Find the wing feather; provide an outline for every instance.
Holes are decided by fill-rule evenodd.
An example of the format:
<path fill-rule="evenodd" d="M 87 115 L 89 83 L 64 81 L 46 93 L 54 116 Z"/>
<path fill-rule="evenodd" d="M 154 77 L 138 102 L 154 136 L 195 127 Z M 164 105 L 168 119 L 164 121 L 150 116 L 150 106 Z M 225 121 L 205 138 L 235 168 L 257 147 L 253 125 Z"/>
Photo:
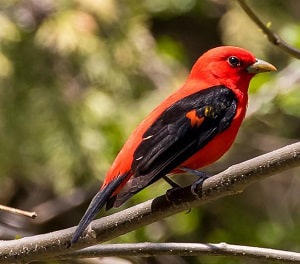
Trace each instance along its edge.
<path fill-rule="evenodd" d="M 236 112 L 237 102 L 235 95 L 231 90 L 223 86 L 216 86 L 208 89 L 197 92 L 180 100 L 164 111 L 152 125 L 144 134 L 144 139 L 137 148 L 134 154 L 134 161 L 132 165 L 132 172 L 134 176 L 128 181 L 116 198 L 115 202 L 115 206 L 119 206 L 136 193 L 177 167 L 207 144 L 215 136 L 226 129 L 230 124 Z M 200 125 L 189 118 L 193 117 L 199 120 L 203 119 Z M 188 115 L 192 110 L 194 115 Z"/>

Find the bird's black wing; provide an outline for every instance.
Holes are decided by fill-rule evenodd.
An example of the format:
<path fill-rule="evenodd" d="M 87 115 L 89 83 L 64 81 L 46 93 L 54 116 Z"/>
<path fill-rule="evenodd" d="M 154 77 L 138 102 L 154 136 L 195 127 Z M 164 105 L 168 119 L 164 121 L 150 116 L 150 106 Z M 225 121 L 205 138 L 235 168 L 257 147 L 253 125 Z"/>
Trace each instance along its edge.
<path fill-rule="evenodd" d="M 237 100 L 232 90 L 223 86 L 215 86 L 210 88 L 194 93 L 178 101 L 164 111 L 143 135 L 143 140 L 139 145 L 134 153 L 132 168 L 133 177 L 127 183 L 117 196 L 112 198 L 115 206 L 121 205 L 134 194 L 173 170 L 198 151 L 210 141 L 215 136 L 226 129 L 230 124 L 236 112 L 237 106 Z"/>

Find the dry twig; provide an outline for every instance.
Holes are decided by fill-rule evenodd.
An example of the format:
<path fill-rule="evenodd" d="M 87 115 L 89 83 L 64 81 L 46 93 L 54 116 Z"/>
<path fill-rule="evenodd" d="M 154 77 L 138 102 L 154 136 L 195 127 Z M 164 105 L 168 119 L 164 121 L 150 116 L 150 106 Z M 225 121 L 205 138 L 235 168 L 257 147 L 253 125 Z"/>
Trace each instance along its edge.
<path fill-rule="evenodd" d="M 37 213 L 36 212 L 32 212 L 26 211 L 20 209 L 9 207 L 4 205 L 0 205 L 0 210 L 15 214 L 16 214 L 28 217 L 33 219 L 37 217 Z"/>
<path fill-rule="evenodd" d="M 278 35 L 274 32 L 263 22 L 260 19 L 247 4 L 245 0 L 237 0 L 238 3 L 248 16 L 266 35 L 271 43 L 279 47 L 279 48 L 295 58 L 300 59 L 300 50 L 290 45 L 286 42 Z"/>

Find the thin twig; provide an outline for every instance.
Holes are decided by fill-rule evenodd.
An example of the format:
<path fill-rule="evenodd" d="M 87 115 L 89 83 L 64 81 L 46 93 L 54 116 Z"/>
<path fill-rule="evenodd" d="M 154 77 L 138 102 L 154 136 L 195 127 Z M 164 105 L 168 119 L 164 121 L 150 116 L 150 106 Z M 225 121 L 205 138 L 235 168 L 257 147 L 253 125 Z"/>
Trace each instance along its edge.
<path fill-rule="evenodd" d="M 143 257 L 161 255 L 197 256 L 202 255 L 222 256 L 239 257 L 271 261 L 275 261 L 278 263 L 300 263 L 300 253 L 266 248 L 236 245 L 224 243 L 213 244 L 209 243 L 151 243 L 145 242 L 147 243 L 114 244 L 107 244 L 94 246 L 73 252 L 67 255 L 58 257 L 57 259 L 82 258 L 90 258 L 108 256 L 132 256 Z"/>
<path fill-rule="evenodd" d="M 80 187 L 73 190 L 71 194 L 70 193 L 64 194 L 55 198 L 41 203 L 37 205 L 33 208 L 38 214 L 38 218 L 35 222 L 36 225 L 41 225 L 67 212 L 85 202 L 87 203 L 91 200 L 92 196 L 97 190 L 96 186 L 94 184 L 92 188 Z"/>
<path fill-rule="evenodd" d="M 245 0 L 237 0 L 237 1 L 241 7 L 252 21 L 265 33 L 271 43 L 277 46 L 284 51 L 295 58 L 300 59 L 300 50 L 290 45 L 286 42 L 278 35 L 272 31 L 269 27 L 262 22 L 259 18 L 248 5 L 247 5 Z"/>
<path fill-rule="evenodd" d="M 121 235 L 164 218 L 186 210 L 190 208 L 200 206 L 211 201 L 243 191 L 249 185 L 262 179 L 288 169 L 300 166 L 300 142 L 298 142 L 233 166 L 222 172 L 206 180 L 203 185 L 199 187 L 197 191 L 202 195 L 199 200 L 192 194 L 190 186 L 180 189 L 175 190 L 167 197 L 164 195 L 114 214 L 93 221 L 91 227 L 87 232 L 86 236 L 82 237 L 76 244 L 69 248 L 67 246 L 76 227 L 36 236 L 23 238 L 18 240 L 0 242 L 0 263 L 10 263 L 35 261 L 45 259 L 50 259 L 60 255 L 64 255 L 79 249 L 94 245 L 100 242 L 108 241 Z"/>
<path fill-rule="evenodd" d="M 28 217 L 33 219 L 37 217 L 37 213 L 36 212 L 32 212 L 26 211 L 20 209 L 9 207 L 4 205 L 0 205 L 0 210 L 15 214 L 16 214 Z"/>

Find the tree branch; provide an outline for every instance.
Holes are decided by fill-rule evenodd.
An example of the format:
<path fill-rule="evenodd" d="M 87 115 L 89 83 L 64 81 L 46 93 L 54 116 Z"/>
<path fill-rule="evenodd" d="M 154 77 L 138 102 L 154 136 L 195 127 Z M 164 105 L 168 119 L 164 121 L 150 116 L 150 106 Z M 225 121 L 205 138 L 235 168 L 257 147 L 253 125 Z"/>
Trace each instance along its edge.
<path fill-rule="evenodd" d="M 37 213 L 35 212 L 26 211 L 19 209 L 11 207 L 6 206 L 4 205 L 0 205 L 0 210 L 15 214 L 20 215 L 31 218 L 33 219 L 37 217 Z"/>
<path fill-rule="evenodd" d="M 57 259 L 82 258 L 88 258 L 108 256 L 130 256 L 145 257 L 161 255 L 197 256 L 203 255 L 220 256 L 241 257 L 256 260 L 258 259 L 264 261 L 275 261 L 278 263 L 300 263 L 300 253 L 273 249 L 238 245 L 233 245 L 225 243 L 212 244 L 208 243 L 136 243 L 130 244 L 109 244 L 93 246 L 91 247 L 76 251 L 67 255 L 58 257 Z"/>
<path fill-rule="evenodd" d="M 84 248 L 100 242 L 107 241 L 141 227 L 190 208 L 200 206 L 208 202 L 230 195 L 238 193 L 242 191 L 251 184 L 276 173 L 295 167 L 300 166 L 300 142 L 298 142 L 233 166 L 222 172 L 206 180 L 201 188 L 201 185 L 197 190 L 201 195 L 201 199 L 196 199 L 190 190 L 190 186 L 173 191 L 167 200 L 165 195 L 143 203 L 106 217 L 104 217 L 92 222 L 92 226 L 85 237 L 81 238 L 78 243 L 69 248 L 67 246 L 76 227 L 36 236 L 23 238 L 18 240 L 0 242 L 0 263 L 14 263 L 19 262 L 34 261 L 47 258 L 52 258 L 59 255 L 67 254 L 77 249 Z"/>
<path fill-rule="evenodd" d="M 237 1 L 241 7 L 252 21 L 264 32 L 268 38 L 270 42 L 276 46 L 277 46 L 282 50 L 295 58 L 300 59 L 300 50 L 290 45 L 286 42 L 278 35 L 272 31 L 269 27 L 262 22 L 255 13 L 251 10 L 249 6 L 247 5 L 245 0 L 237 0 Z"/>

